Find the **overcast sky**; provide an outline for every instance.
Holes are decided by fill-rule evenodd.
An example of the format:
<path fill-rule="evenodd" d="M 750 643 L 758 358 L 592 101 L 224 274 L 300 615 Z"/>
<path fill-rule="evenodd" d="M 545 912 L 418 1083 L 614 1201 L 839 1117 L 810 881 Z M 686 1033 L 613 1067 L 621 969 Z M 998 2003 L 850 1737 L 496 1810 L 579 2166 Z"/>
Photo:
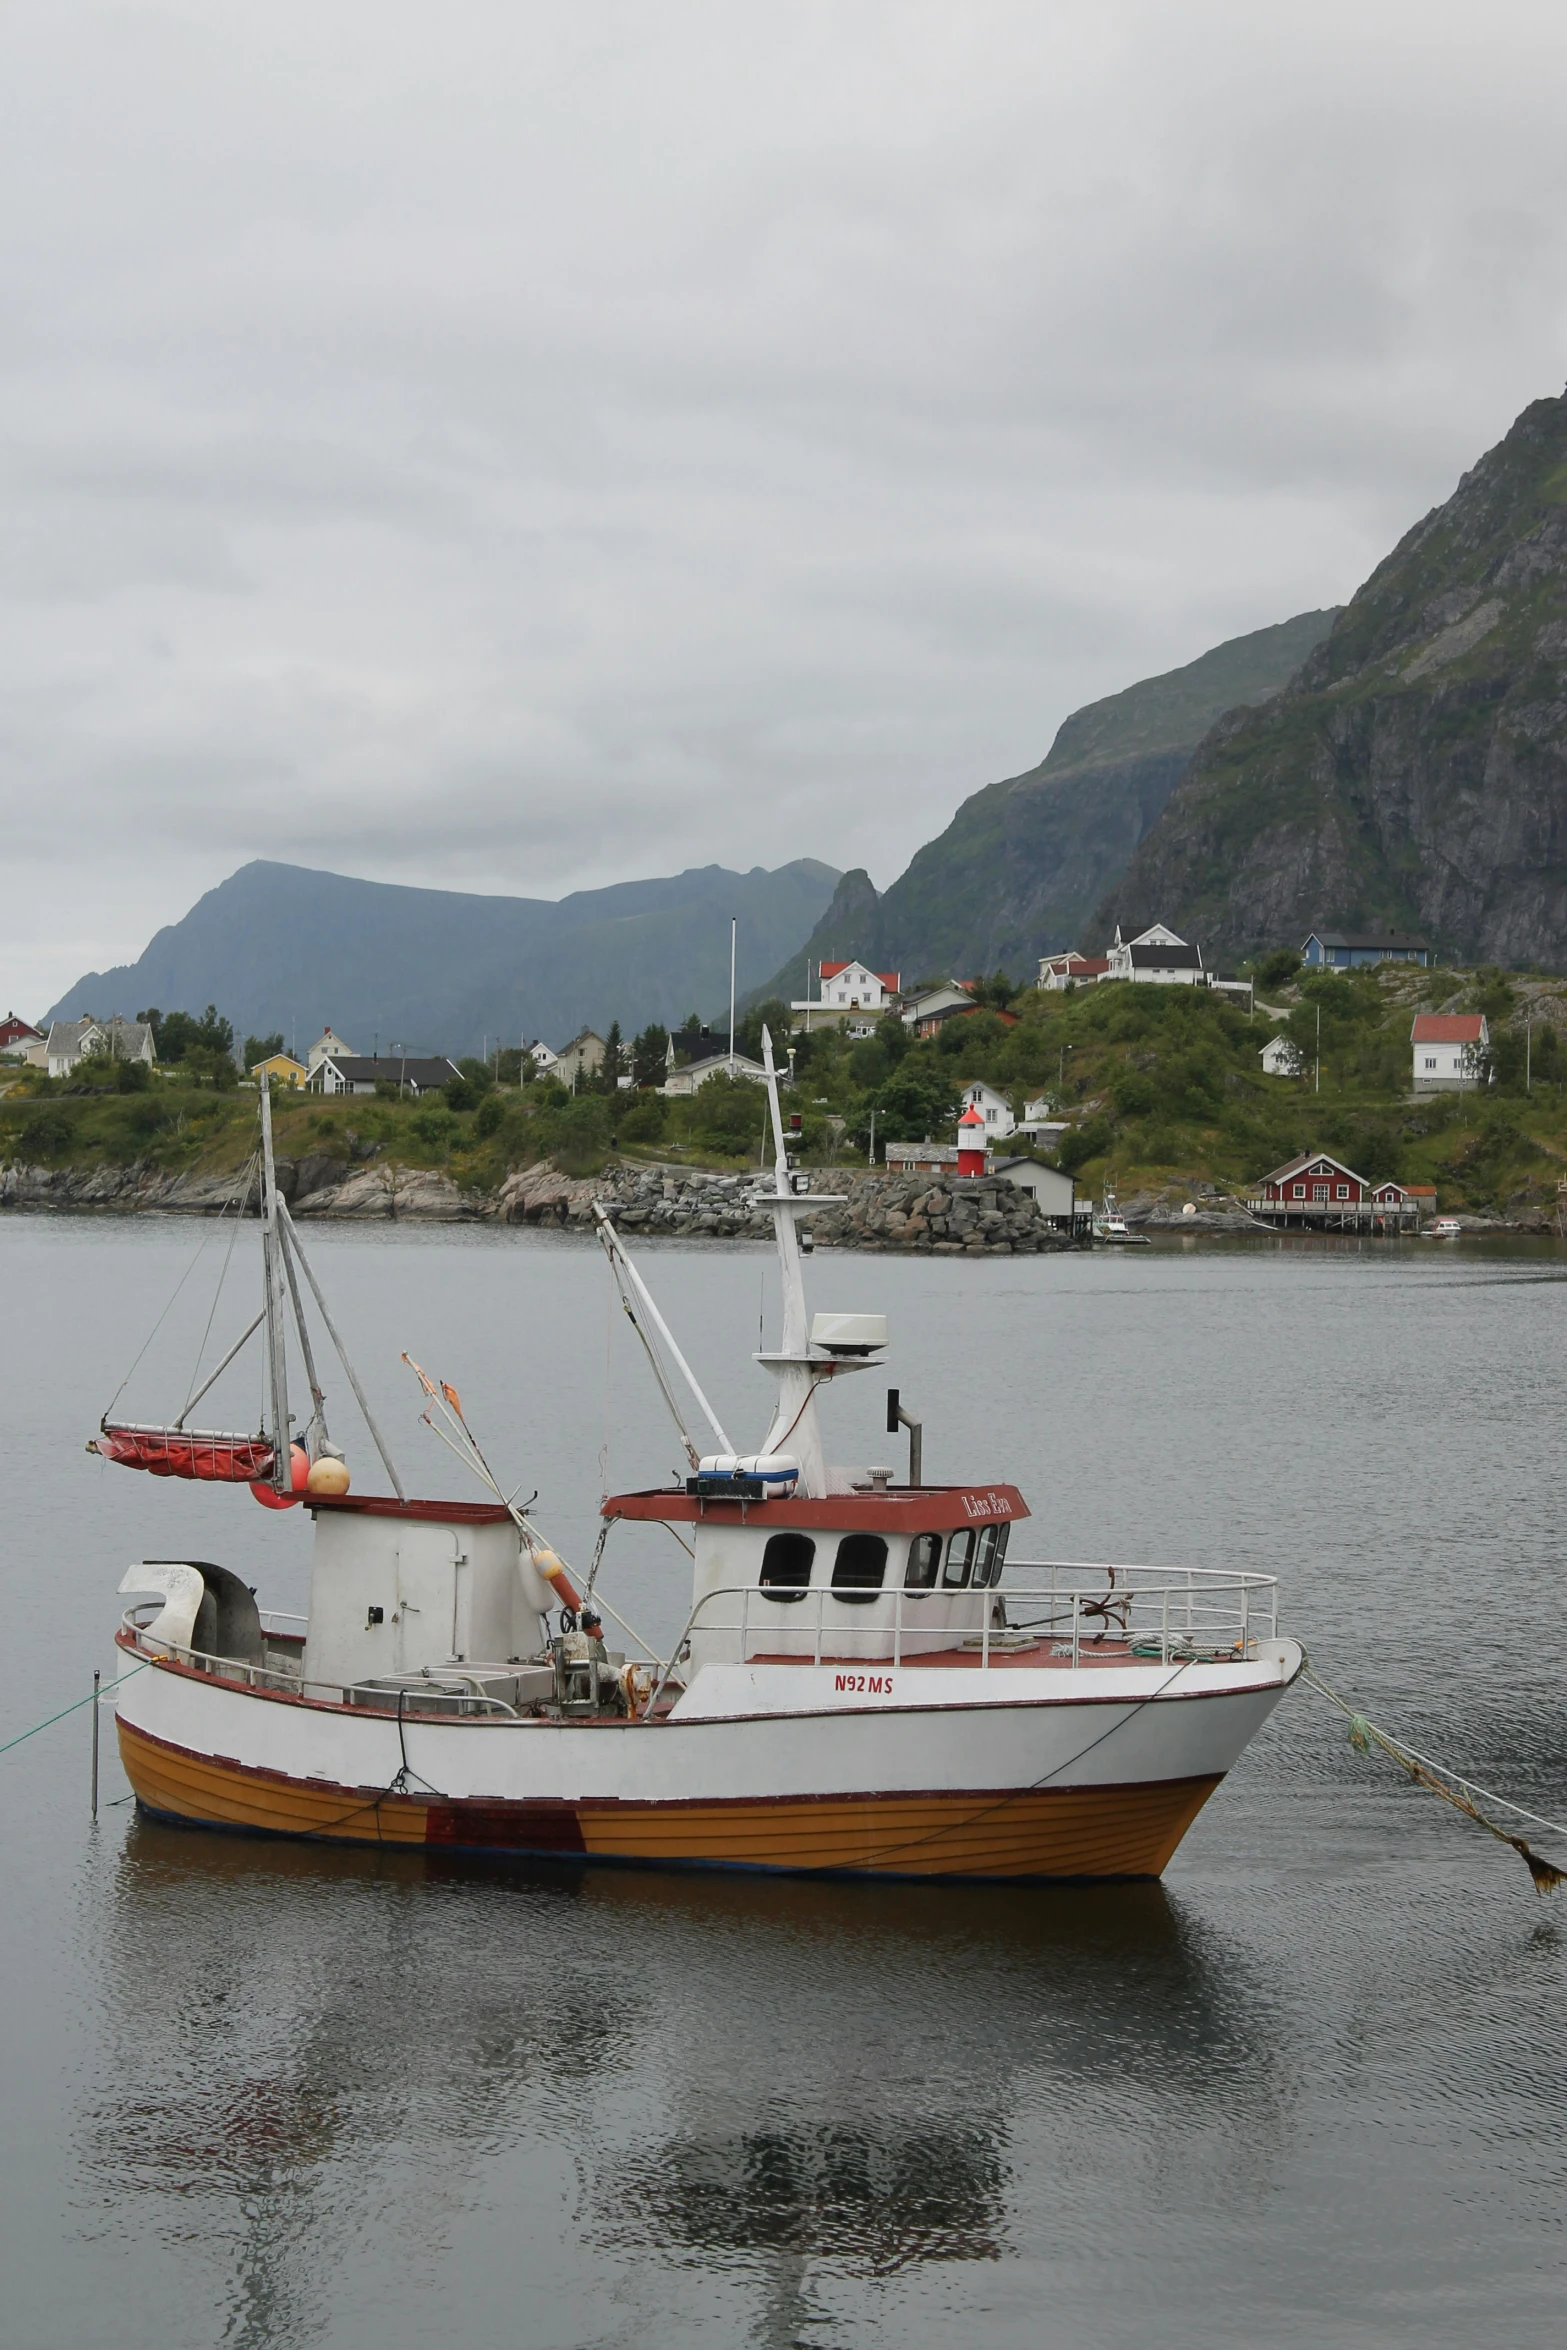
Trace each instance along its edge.
<path fill-rule="evenodd" d="M 863 862 L 884 887 L 970 790 L 1036 763 L 1071 708 L 1303 608 L 1340 600 L 1532 398 L 1561 391 L 1567 359 L 1567 9 L 1549 4 L 1079 4 L 530 0 L 275 0 L 247 9 L 196 0 L 9 0 L 0 11 L 0 842 L 0 1003 L 37 1011 L 84 969 L 130 959 L 205 888 L 260 854 L 386 879 L 542 895 L 697 863 Z"/>

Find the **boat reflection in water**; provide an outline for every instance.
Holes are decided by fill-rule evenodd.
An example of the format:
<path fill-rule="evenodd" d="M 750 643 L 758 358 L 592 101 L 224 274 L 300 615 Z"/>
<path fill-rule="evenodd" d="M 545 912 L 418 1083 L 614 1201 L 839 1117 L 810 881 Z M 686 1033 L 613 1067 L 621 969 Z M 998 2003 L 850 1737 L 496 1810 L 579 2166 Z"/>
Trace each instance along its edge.
<path fill-rule="evenodd" d="M 791 2340 L 830 2279 L 867 2279 L 1030 2251 L 1043 2188 L 1078 2257 L 1113 2252 L 1117 2223 L 1102 2166 L 1115 2141 L 1129 2181 L 1197 2137 L 1224 2142 L 1238 2182 L 1287 2103 L 1261 1985 L 1153 1882 L 1028 1891 L 800 1880 L 589 1873 L 218 1839 L 139 1822 L 126 1839 L 102 1963 L 103 2061 L 82 2128 L 83 2195 L 122 2214 L 129 2234 L 200 2239 L 220 2273 L 231 2343 L 303 2340 L 345 2289 L 385 2303 L 461 2257 L 465 2309 L 535 2307 L 539 2339 L 567 2338 L 587 2307 L 662 2268 L 762 2296 L 761 2339 Z M 1098 2166 L 1082 2174 L 1083 2126 L 1092 2113 Z"/>

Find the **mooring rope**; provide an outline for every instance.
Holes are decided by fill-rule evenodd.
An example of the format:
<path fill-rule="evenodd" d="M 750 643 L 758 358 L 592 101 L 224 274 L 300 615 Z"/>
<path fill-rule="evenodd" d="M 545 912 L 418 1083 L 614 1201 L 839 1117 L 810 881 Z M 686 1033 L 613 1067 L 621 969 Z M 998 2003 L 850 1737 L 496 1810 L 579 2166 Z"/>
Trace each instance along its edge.
<path fill-rule="evenodd" d="M 1485 1815 L 1480 1803 L 1491 1805 L 1538 1829 L 1567 1840 L 1567 1827 L 1535 1814 L 1461 1776 L 1447 1766 L 1419 1753 L 1378 1726 L 1317 1675 L 1308 1662 L 1299 1676 L 1340 1711 L 1349 1723 L 1349 1740 L 1358 1752 L 1368 1755 L 1374 1745 L 1396 1762 L 1413 1782 L 1433 1792 L 1518 1853 L 1526 1864 L 1538 1893 L 1558 1890 L 1567 1880 L 1567 1869 L 1557 1867 L 1536 1854 L 1521 1834 L 1512 1833 Z"/>
<path fill-rule="evenodd" d="M 0 1745 L 0 1754 L 6 1753 L 41 1731 L 85 1706 L 92 1704 L 100 1696 L 116 1688 L 140 1671 L 147 1669 L 149 1660 L 144 1660 L 122 1674 L 49 1716 Z"/>

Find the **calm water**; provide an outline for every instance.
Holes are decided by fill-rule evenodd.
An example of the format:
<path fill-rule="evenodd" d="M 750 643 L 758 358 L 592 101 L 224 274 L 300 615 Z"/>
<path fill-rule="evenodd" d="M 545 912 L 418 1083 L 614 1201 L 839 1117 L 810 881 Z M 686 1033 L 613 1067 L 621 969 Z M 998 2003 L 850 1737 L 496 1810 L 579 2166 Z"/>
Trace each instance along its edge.
<path fill-rule="evenodd" d="M 1322 1702 L 1297 1690 L 1199 1821 L 1162 1886 L 1013 1892 L 615 1875 L 455 1875 L 416 1859 L 242 1843 L 137 1824 L 107 1746 L 103 1817 L 89 1828 L 85 1713 L 0 1758 L 9 1877 L 0 1911 L 0 2328 L 13 2350 L 429 2343 L 926 2345 L 1555 2345 L 1565 2332 L 1567 1896 L 1540 1901 L 1515 1857 L 1351 1751 Z M 1015 1475 L 1035 1507 L 1031 1552 L 1273 1568 L 1319 1669 L 1396 1727 L 1552 1816 L 1567 1817 L 1567 1598 L 1560 1514 L 1567 1259 L 1536 1250 L 1182 1244 L 1130 1256 L 970 1265 L 821 1255 L 808 1268 L 814 1302 L 889 1312 L 892 1360 L 832 1399 L 837 1458 L 883 1459 L 886 1380 L 925 1414 L 927 1474 Z M 151 1482 L 86 1458 L 81 1447 L 203 1237 L 183 1225 L 0 1221 L 7 1444 L 0 1560 L 12 1644 L 0 1738 L 78 1695 L 109 1650 L 122 1571 L 141 1556 L 209 1555 L 242 1569 L 271 1605 L 302 1604 L 309 1528 L 233 1495 Z M 661 1480 L 676 1452 L 592 1244 L 530 1234 L 316 1232 L 311 1246 L 415 1491 L 461 1492 L 461 1471 L 419 1425 L 401 1347 L 455 1382 L 497 1468 L 540 1489 L 537 1513 L 571 1558 L 586 1557 L 599 1485 Z M 649 1248 L 658 1293 L 742 1441 L 759 1439 L 767 1391 L 746 1360 L 771 1283 L 757 1250 Z M 159 1414 L 185 1394 L 223 1249 L 214 1235 L 120 1403 Z M 611 1540 L 606 1585 L 631 1619 L 664 1633 L 684 1614 L 684 1558 L 645 1528 Z M 237 1260 L 207 1358 L 249 1317 L 253 1271 Z M 343 1408 L 337 1427 L 369 1484 L 368 1447 Z M 256 1372 L 233 1387 L 234 1426 L 254 1417 Z"/>

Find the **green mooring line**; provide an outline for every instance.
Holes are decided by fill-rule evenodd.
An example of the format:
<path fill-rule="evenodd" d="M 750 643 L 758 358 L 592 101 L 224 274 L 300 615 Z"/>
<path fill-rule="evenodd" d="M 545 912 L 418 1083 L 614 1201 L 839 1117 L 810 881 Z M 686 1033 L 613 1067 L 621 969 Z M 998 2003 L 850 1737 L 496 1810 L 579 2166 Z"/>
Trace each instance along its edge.
<path fill-rule="evenodd" d="M 96 1698 L 120 1686 L 137 1673 L 148 1668 L 145 1660 L 123 1674 L 49 1716 L 0 1745 L 0 1754 L 4 1754 L 33 1736 L 78 1710 L 95 1702 Z"/>

